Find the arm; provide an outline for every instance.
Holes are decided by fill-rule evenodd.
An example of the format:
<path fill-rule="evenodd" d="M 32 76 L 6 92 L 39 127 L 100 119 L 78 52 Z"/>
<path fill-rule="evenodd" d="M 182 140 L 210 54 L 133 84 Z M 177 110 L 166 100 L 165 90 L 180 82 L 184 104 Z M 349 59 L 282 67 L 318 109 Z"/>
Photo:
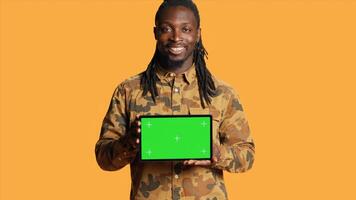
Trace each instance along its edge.
<path fill-rule="evenodd" d="M 129 141 L 130 137 L 126 134 L 129 123 L 129 116 L 126 111 L 127 105 L 127 92 L 121 84 L 115 91 L 112 97 L 109 108 L 103 121 L 99 140 L 97 142 L 95 148 L 96 159 L 99 166 L 104 170 L 110 171 L 117 170 L 123 167 L 129 163 L 135 157 L 137 150 Z"/>
<path fill-rule="evenodd" d="M 213 167 L 231 172 L 242 172 L 246 171 L 252 167 L 254 160 L 255 148 L 252 137 L 251 137 L 248 123 L 245 117 L 242 106 L 241 105 L 238 96 L 231 90 L 232 92 L 228 102 L 227 107 L 222 118 L 219 130 L 220 138 L 220 145 L 214 145 L 214 157 L 216 158 L 216 162 L 213 162 Z"/>

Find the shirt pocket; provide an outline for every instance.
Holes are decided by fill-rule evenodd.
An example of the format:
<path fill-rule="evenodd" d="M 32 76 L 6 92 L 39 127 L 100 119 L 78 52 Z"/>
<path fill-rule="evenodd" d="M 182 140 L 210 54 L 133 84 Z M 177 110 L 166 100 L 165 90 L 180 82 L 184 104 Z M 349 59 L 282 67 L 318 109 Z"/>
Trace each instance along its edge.
<path fill-rule="evenodd" d="M 215 124 L 216 122 L 218 126 L 220 126 L 221 118 L 219 115 L 214 115 L 212 112 L 211 113 L 209 108 L 202 109 L 204 108 L 188 108 L 189 114 L 190 115 L 210 115 L 212 116 L 212 120 Z"/>

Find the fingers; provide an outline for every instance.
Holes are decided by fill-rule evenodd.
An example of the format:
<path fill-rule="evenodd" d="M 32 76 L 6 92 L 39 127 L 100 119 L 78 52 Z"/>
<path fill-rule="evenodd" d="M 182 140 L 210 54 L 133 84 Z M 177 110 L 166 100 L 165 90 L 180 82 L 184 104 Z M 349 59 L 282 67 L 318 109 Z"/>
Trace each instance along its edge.
<path fill-rule="evenodd" d="M 140 142 L 139 137 L 140 139 L 141 128 L 140 115 L 136 115 L 136 117 L 134 121 L 132 122 L 128 131 L 127 138 L 128 143 L 133 147 L 136 148 Z"/>
<path fill-rule="evenodd" d="M 136 133 L 137 137 L 139 137 L 139 136 L 141 132 L 141 127 L 140 114 L 137 114 L 136 117 L 135 121 L 134 124 L 135 122 Z M 137 138 L 136 141 L 136 142 L 138 145 L 140 141 L 139 138 Z"/>
<path fill-rule="evenodd" d="M 132 124 L 132 127 L 135 128 L 140 128 L 141 126 L 141 122 L 140 121 L 136 119 Z"/>
<path fill-rule="evenodd" d="M 139 137 L 139 136 L 141 132 L 141 128 L 140 115 L 136 115 L 136 117 L 134 121 L 132 123 L 130 129 L 131 129 L 131 133 L 132 133 L 134 137 Z"/>
<path fill-rule="evenodd" d="M 186 160 L 182 163 L 185 165 L 193 165 L 202 166 L 206 166 L 211 165 L 211 161 L 209 160 Z"/>
<path fill-rule="evenodd" d="M 195 162 L 195 165 L 206 166 L 210 165 L 211 163 L 211 161 L 209 160 L 199 160 Z"/>
<path fill-rule="evenodd" d="M 195 161 L 196 160 L 186 160 L 182 163 L 185 165 L 193 165 Z"/>
<path fill-rule="evenodd" d="M 218 160 L 214 155 L 212 159 L 215 164 Z"/>
<path fill-rule="evenodd" d="M 136 117 L 135 121 L 140 121 L 140 114 L 137 114 Z"/>

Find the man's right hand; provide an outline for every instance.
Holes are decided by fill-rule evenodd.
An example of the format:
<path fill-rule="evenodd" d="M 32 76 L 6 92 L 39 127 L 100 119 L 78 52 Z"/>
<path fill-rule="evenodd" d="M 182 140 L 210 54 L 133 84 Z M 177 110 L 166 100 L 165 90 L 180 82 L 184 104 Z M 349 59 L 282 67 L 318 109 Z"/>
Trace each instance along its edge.
<path fill-rule="evenodd" d="M 141 127 L 140 116 L 138 115 L 136 115 L 136 117 L 129 130 L 129 134 L 127 135 L 128 137 L 128 141 L 132 147 L 133 145 L 134 149 L 140 142 L 139 137 L 140 139 Z"/>

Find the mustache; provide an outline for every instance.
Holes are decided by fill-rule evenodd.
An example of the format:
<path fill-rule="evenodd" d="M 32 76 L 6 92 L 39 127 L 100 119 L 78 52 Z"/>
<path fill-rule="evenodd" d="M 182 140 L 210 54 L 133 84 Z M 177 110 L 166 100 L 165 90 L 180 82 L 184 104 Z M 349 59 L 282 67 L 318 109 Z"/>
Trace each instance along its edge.
<path fill-rule="evenodd" d="M 183 46 L 183 47 L 187 46 L 187 44 L 183 42 L 177 42 L 179 43 L 175 42 L 167 42 L 167 43 L 163 45 L 166 47 L 170 47 Z"/>

